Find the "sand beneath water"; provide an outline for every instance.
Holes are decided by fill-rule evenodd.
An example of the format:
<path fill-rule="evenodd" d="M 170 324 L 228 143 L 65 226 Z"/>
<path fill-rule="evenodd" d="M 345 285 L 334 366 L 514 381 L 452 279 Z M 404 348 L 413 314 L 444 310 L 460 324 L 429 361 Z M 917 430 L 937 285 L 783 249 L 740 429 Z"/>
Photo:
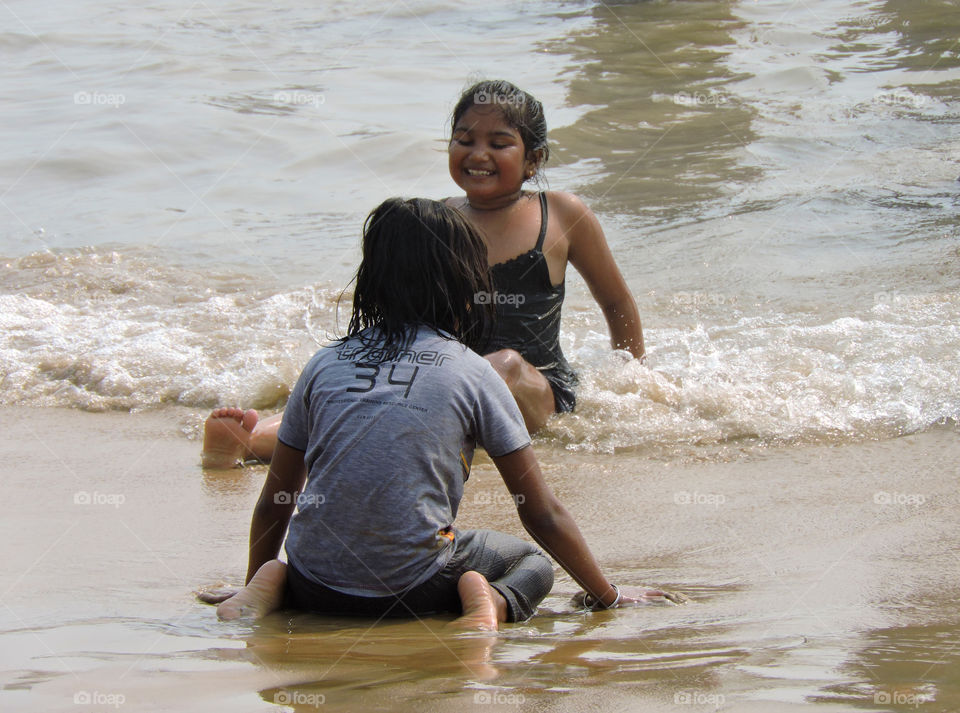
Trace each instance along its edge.
<path fill-rule="evenodd" d="M 261 467 L 225 472 L 202 471 L 195 433 L 200 414 L 174 408 L 145 414 L 89 413 L 52 409 L 3 409 L 4 514 L 0 526 L 4 567 L 0 577 L 0 703 L 5 711 L 52 711 L 499 710 L 789 711 L 811 704 L 831 710 L 960 710 L 960 573 L 958 499 L 960 439 L 954 426 L 881 442 L 728 452 L 721 457 L 649 460 L 635 454 L 583 455 L 541 448 L 544 470 L 614 581 L 670 587 L 690 595 L 691 603 L 582 615 L 568 602 L 576 587 L 562 575 L 536 618 L 491 636 L 454 636 L 442 631 L 443 619 L 386 623 L 278 614 L 255 626 L 217 623 L 213 609 L 196 602 L 191 592 L 200 586 L 239 581 L 244 572 L 249 514 L 266 471 Z M 490 464 L 479 457 L 461 507 L 459 527 L 492 527 L 522 534 L 506 493 Z"/>

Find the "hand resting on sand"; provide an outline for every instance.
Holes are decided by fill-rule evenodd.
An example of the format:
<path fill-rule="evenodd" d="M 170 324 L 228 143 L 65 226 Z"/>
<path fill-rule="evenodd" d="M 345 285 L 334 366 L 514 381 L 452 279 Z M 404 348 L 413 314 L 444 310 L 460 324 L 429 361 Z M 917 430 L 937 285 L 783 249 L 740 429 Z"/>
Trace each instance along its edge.
<path fill-rule="evenodd" d="M 616 608 L 621 608 L 651 604 L 661 604 L 665 603 L 682 604 L 688 601 L 687 597 L 679 593 L 664 590 L 641 587 L 620 587 L 621 593 L 621 598 Z M 580 591 L 571 599 L 577 608 L 590 609 L 585 603 L 586 592 Z"/>

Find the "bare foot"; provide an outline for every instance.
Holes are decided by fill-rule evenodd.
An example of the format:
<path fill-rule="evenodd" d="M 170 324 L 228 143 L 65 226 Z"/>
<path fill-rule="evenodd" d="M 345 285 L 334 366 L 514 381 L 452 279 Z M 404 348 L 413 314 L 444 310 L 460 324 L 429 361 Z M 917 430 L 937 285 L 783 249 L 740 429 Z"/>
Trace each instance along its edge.
<path fill-rule="evenodd" d="M 259 569 L 249 583 L 235 595 L 220 604 L 217 609 L 217 615 L 222 620 L 233 620 L 241 618 L 258 619 L 280 608 L 283 601 L 286 585 L 286 564 L 278 560 L 270 560 Z"/>
<path fill-rule="evenodd" d="M 245 411 L 238 408 L 221 408 L 213 411 L 205 422 L 202 452 L 202 464 L 203 468 L 224 469 L 235 467 L 253 455 L 250 448 L 251 435 L 259 419 L 257 412 L 251 409 Z"/>
<path fill-rule="evenodd" d="M 464 630 L 477 630 L 496 631 L 500 621 L 506 621 L 507 615 L 506 602 L 500 594 L 492 588 L 486 578 L 481 573 L 470 571 L 463 574 L 458 582 L 458 591 L 462 604 L 463 615 L 447 625 L 450 628 Z"/>

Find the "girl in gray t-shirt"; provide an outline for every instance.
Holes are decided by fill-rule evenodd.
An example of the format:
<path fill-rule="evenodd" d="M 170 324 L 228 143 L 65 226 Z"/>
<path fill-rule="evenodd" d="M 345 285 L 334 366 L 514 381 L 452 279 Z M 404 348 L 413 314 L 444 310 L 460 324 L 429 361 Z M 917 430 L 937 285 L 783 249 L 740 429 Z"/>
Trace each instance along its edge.
<path fill-rule="evenodd" d="M 505 383 L 476 351 L 482 349 L 492 324 L 492 305 L 477 296 L 491 294 L 485 243 L 459 212 L 436 201 L 388 199 L 367 217 L 347 338 L 321 349 L 308 363 L 290 397 L 268 475 L 252 518 L 246 587 L 230 599 L 209 595 L 206 601 L 220 601 L 220 618 L 257 617 L 281 606 L 335 615 L 410 616 L 447 612 L 459 614 L 458 626 L 495 630 L 500 622 L 526 620 L 553 585 L 553 564 L 537 547 L 516 537 L 485 530 L 459 531 L 453 526 L 476 444 L 484 447 L 498 468 L 526 530 L 584 589 L 584 606 L 603 610 L 639 600 L 625 597 L 602 573 L 573 520 L 544 482 L 519 410 Z M 276 559 L 286 534 L 287 565 Z M 667 596 L 660 592 L 643 592 L 643 598 Z"/>

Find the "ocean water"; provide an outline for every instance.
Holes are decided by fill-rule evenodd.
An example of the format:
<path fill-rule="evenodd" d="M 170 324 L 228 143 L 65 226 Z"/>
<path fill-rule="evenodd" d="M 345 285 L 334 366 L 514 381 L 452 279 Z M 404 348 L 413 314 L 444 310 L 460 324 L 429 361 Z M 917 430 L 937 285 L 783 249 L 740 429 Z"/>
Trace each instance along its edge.
<path fill-rule="evenodd" d="M 304 360 L 346 322 L 349 305 L 336 306 L 357 262 L 360 225 L 366 212 L 388 195 L 443 197 L 457 191 L 446 170 L 445 141 L 449 110 L 470 79 L 505 76 L 544 100 L 552 133 L 548 187 L 576 192 L 596 211 L 640 308 L 650 359 L 642 366 L 611 352 L 602 315 L 575 271 L 569 271 L 562 344 L 582 378 L 579 409 L 552 421 L 540 441 L 573 451 L 705 452 L 732 444 L 838 443 L 895 437 L 955 420 L 960 412 L 960 253 L 958 249 L 960 13 L 955 2 L 825 2 L 809 7 L 782 2 L 485 3 L 483 14 L 455 2 L 283 4 L 165 2 L 145 4 L 6 2 L 0 42 L 5 61 L 0 159 L 0 404 L 107 410 L 151 410 L 174 404 L 197 410 L 232 404 L 279 410 Z"/>
<path fill-rule="evenodd" d="M 959 560 L 960 258 L 957 215 L 960 169 L 960 4 L 954 0 L 530 2 L 274 3 L 163 0 L 128 4 L 7 0 L 0 5 L 0 403 L 5 510 L 0 522 L 0 708 L 21 711 L 587 711 L 793 711 L 816 703 L 820 711 L 960 711 Z M 603 318 L 580 277 L 570 270 L 561 340 L 582 381 L 577 412 L 554 418 L 534 442 L 547 480 L 570 510 L 612 581 L 681 590 L 691 603 L 584 615 L 569 604 L 577 586 L 563 572 L 535 618 L 491 636 L 450 636 L 440 618 L 384 624 L 279 614 L 255 625 L 221 623 L 192 597 L 196 587 L 238 582 L 246 561 L 249 517 L 266 469 L 201 470 L 195 434 L 209 408 L 233 403 L 280 410 L 305 359 L 346 323 L 363 216 L 388 195 L 444 197 L 457 191 L 446 170 L 447 116 L 461 89 L 478 76 L 508 78 L 544 100 L 550 132 L 549 188 L 576 192 L 595 210 L 641 310 L 649 356 L 644 366 L 611 351 Z M 523 533 L 492 464 L 480 455 L 466 488 L 457 525 Z"/>

